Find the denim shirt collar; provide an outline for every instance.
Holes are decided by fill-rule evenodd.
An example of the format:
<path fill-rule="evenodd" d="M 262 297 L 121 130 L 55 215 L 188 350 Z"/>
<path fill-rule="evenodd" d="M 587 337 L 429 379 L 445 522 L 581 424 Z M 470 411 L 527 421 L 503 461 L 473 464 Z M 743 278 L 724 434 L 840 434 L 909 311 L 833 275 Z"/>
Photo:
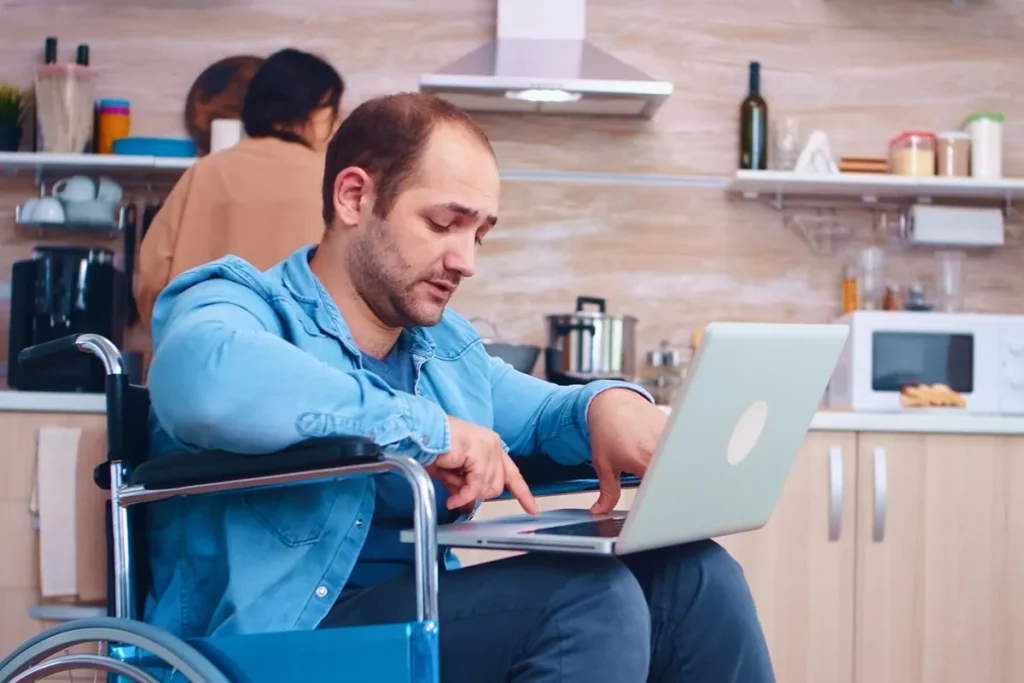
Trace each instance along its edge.
<path fill-rule="evenodd" d="M 309 263 L 316 249 L 316 245 L 311 245 L 293 253 L 284 263 L 283 283 L 299 305 L 323 333 L 337 339 L 350 354 L 358 358 L 362 355 L 353 338 L 350 329 L 333 300 L 320 281 L 310 269 Z M 436 345 L 427 332 L 420 327 L 402 329 L 398 343 L 407 351 L 422 362 L 433 357 L 436 352 Z"/>

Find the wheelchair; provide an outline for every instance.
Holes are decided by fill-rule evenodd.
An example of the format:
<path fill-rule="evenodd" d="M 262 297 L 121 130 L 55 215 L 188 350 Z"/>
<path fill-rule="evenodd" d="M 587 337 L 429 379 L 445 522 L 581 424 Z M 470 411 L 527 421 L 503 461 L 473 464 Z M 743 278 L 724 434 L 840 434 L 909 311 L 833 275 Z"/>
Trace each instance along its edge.
<path fill-rule="evenodd" d="M 409 457 L 384 454 L 370 439 L 352 436 L 310 440 L 279 452 L 262 455 L 244 455 L 221 451 L 172 453 L 148 460 L 149 393 L 145 387 L 129 384 L 120 350 L 109 340 L 97 334 L 79 334 L 56 339 L 22 350 L 17 360 L 27 369 L 69 360 L 79 353 L 91 354 L 102 363 L 106 373 L 107 461 L 94 470 L 95 484 L 111 493 L 107 511 L 108 616 L 74 620 L 49 629 L 27 641 L 0 662 L 0 683 L 28 683 L 79 670 L 105 675 L 108 683 L 158 683 L 162 681 L 201 683 L 255 683 L 343 680 L 350 683 L 437 683 L 440 679 L 438 647 L 438 546 L 436 538 L 436 504 L 433 483 L 422 465 Z M 142 504 L 171 498 L 384 473 L 399 472 L 412 487 L 414 501 L 416 621 L 404 623 L 330 629 L 181 639 L 142 621 L 142 606 L 149 587 Z M 520 461 L 520 470 L 536 496 L 597 490 L 597 476 L 590 465 L 567 467 L 541 457 Z M 636 477 L 623 476 L 623 487 L 637 486 Z M 81 646 L 92 644 L 96 652 L 82 653 Z"/>

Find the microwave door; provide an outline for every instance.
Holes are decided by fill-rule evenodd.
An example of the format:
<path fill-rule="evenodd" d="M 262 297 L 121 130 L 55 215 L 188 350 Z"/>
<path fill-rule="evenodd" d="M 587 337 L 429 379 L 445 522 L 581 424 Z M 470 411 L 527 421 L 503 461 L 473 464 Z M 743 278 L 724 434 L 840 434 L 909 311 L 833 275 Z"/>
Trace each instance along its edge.
<path fill-rule="evenodd" d="M 898 393 L 903 387 L 921 384 L 944 384 L 963 394 L 970 394 L 974 389 L 974 336 L 969 333 L 879 331 L 874 333 L 872 343 L 872 390 Z"/>

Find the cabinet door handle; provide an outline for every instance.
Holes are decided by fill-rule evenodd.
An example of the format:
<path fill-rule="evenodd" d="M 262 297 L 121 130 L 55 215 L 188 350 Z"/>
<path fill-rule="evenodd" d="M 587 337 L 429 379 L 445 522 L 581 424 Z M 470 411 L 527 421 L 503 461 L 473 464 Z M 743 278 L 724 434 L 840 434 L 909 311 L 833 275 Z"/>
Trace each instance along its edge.
<path fill-rule="evenodd" d="M 830 485 L 829 500 L 830 509 L 829 514 L 828 541 L 833 542 L 840 540 L 842 526 L 844 486 L 843 471 L 843 452 L 840 446 L 832 446 L 829 452 L 829 481 Z"/>
<path fill-rule="evenodd" d="M 872 538 L 874 542 L 884 542 L 887 510 L 887 477 L 886 452 L 884 448 L 876 447 L 873 454 L 874 488 L 874 509 Z"/>

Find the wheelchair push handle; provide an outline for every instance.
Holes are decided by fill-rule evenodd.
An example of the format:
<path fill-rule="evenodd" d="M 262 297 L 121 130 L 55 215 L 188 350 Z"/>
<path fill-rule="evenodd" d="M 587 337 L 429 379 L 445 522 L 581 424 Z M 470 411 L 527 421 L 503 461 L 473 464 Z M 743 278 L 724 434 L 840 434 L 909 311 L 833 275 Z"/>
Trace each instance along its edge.
<path fill-rule="evenodd" d="M 86 333 L 70 335 L 24 348 L 19 352 L 17 361 L 23 369 L 30 370 L 69 361 L 76 353 L 89 353 L 102 360 L 107 375 L 125 375 L 125 365 L 121 353 L 111 341 L 101 335 Z"/>

